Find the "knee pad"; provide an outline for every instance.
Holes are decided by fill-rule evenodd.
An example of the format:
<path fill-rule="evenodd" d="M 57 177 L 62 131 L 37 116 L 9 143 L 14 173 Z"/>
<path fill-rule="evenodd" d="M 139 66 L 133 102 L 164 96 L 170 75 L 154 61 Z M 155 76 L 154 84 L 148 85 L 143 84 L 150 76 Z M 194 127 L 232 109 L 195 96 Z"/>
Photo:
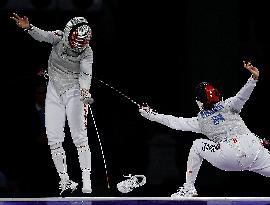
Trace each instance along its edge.
<path fill-rule="evenodd" d="M 84 152 L 89 150 L 90 152 L 89 144 L 88 146 L 88 141 L 84 141 L 86 142 L 83 142 L 79 144 L 76 145 L 78 152 L 79 153 L 80 152 Z"/>
<path fill-rule="evenodd" d="M 59 155 L 64 153 L 64 149 L 63 148 L 62 143 L 55 143 L 57 144 L 49 145 L 50 146 L 51 154 L 54 156 Z"/>

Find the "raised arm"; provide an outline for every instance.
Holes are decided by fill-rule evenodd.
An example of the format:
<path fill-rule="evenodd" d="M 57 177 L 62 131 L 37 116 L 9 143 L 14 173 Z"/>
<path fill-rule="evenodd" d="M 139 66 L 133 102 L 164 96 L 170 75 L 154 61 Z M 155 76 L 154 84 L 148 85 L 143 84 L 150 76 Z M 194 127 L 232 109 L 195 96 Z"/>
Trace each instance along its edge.
<path fill-rule="evenodd" d="M 251 63 L 252 62 L 245 63 L 247 62 L 243 61 L 244 67 L 244 68 L 248 70 L 252 75 L 248 80 L 247 82 L 235 96 L 230 98 L 225 101 L 225 104 L 229 106 L 230 107 L 232 111 L 237 112 L 239 113 L 250 96 L 255 87 L 259 77 L 259 72 L 258 68 L 254 67 Z"/>
<path fill-rule="evenodd" d="M 28 17 L 24 16 L 25 17 L 20 17 L 18 14 L 14 13 L 13 12 L 13 16 L 9 17 L 15 21 L 18 27 L 23 29 L 29 33 L 34 39 L 39 41 L 41 42 L 45 42 L 49 43 L 54 44 L 60 41 L 62 37 L 62 32 L 60 31 L 45 31 L 34 26 L 29 22 Z"/>
<path fill-rule="evenodd" d="M 201 133 L 197 117 L 187 118 L 180 117 L 176 117 L 171 115 L 166 115 L 157 113 L 147 106 L 143 106 L 139 108 L 139 111 L 142 116 L 149 120 L 154 121 L 169 127 L 173 129 L 184 131 L 191 131 L 197 133 Z"/>

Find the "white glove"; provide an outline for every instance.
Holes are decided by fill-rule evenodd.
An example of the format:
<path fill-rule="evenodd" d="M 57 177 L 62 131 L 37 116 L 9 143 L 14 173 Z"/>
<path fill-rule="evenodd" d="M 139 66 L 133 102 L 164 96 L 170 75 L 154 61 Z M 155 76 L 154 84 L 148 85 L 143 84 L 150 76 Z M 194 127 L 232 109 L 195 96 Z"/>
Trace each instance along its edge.
<path fill-rule="evenodd" d="M 139 111 L 142 116 L 148 119 L 150 118 L 152 114 L 154 114 L 156 113 L 152 110 L 154 109 L 152 109 L 146 104 L 142 104 L 144 105 L 140 106 Z"/>
<path fill-rule="evenodd" d="M 80 89 L 80 100 L 85 104 L 92 104 L 94 101 L 93 97 L 92 99 L 91 96 L 90 92 L 86 89 Z"/>

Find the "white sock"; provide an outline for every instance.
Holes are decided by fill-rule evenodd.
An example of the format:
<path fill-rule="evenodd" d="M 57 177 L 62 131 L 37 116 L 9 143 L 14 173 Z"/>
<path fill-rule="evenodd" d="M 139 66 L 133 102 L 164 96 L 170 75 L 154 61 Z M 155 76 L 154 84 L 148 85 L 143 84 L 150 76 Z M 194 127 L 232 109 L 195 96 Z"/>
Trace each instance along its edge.
<path fill-rule="evenodd" d="M 90 149 L 88 143 L 89 142 L 85 142 L 78 145 L 77 144 L 78 155 L 79 159 L 80 167 L 82 171 L 82 179 L 83 183 L 90 183 L 91 177 L 90 179 L 91 169 L 91 154 Z"/>

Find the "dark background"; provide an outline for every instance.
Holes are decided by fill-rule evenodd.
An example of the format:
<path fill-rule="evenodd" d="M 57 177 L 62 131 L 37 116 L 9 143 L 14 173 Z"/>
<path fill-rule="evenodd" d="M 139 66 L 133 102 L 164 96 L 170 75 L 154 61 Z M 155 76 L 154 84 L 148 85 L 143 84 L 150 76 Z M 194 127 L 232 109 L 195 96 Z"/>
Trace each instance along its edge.
<path fill-rule="evenodd" d="M 49 147 L 43 143 L 37 143 L 33 131 L 35 121 L 32 117 L 34 87 L 37 73 L 41 68 L 46 69 L 50 48 L 49 44 L 37 42 L 21 29 L 9 18 L 13 12 L 27 16 L 32 24 L 45 30 L 62 30 L 69 19 L 77 15 L 87 17 L 93 31 L 91 46 L 94 52 L 93 77 L 91 92 L 95 102 L 92 107 L 105 158 L 110 185 L 110 189 L 107 188 L 106 174 L 101 149 L 91 115 L 89 115 L 89 141 L 92 154 L 92 173 L 93 191 L 92 196 L 169 196 L 185 182 L 185 172 L 188 153 L 193 141 L 203 136 L 197 134 L 172 130 L 159 124 L 148 121 L 140 116 L 137 106 L 116 91 L 120 91 L 138 103 L 146 102 L 153 108 L 161 113 L 187 117 L 195 116 L 198 111 L 194 98 L 194 88 L 200 81 L 209 81 L 218 87 L 225 98 L 232 96 L 242 87 L 250 75 L 242 66 L 242 60 L 251 60 L 260 70 L 260 79 L 254 92 L 242 111 L 242 116 L 248 127 L 261 137 L 269 137 L 268 100 L 270 74 L 268 64 L 270 41 L 268 28 L 270 15 L 265 1 L 237 0 L 216 1 L 174 0 L 163 1 L 145 0 L 97 0 L 93 1 L 79 0 L 49 0 L 45 1 L 25 0 L 0 0 L 1 76 L 1 126 L 0 149 L 0 170 L 6 177 L 1 197 L 51 197 L 58 196 L 58 177 L 51 158 Z M 200 196 L 262 196 L 269 197 L 270 180 L 257 174 L 246 172 L 229 172 L 221 171 L 204 161 L 197 179 L 197 190 Z M 116 188 L 116 184 L 125 179 L 122 175 L 143 174 L 147 177 L 146 185 L 126 195 L 121 195 Z M 67 161 L 71 179 L 80 183 L 80 171 L 75 147 L 72 143 L 68 130 L 64 146 L 67 156 Z M 114 90 L 98 81 L 98 78 L 115 88 Z"/>

